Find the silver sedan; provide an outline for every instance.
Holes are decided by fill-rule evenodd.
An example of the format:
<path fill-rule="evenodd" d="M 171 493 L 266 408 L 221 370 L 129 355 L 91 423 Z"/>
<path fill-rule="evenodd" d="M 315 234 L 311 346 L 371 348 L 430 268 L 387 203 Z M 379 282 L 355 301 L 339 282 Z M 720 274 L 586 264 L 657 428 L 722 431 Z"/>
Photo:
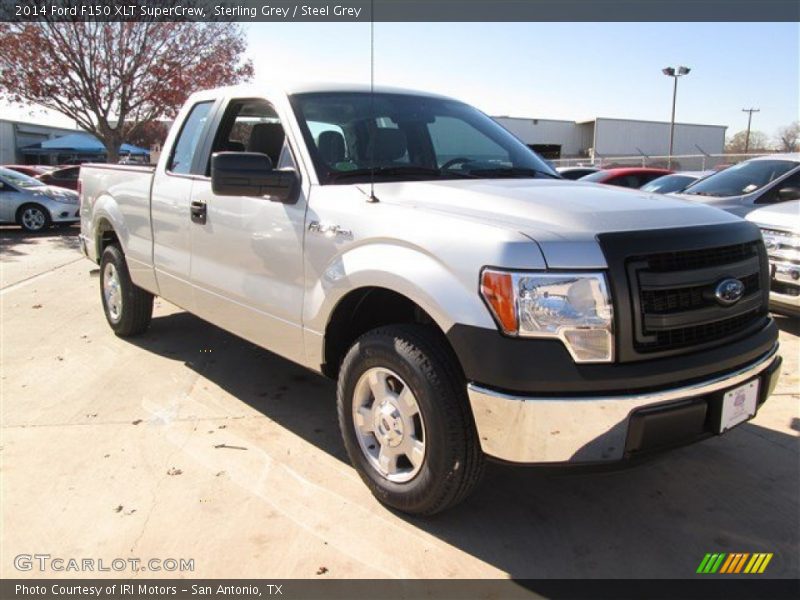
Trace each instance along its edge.
<path fill-rule="evenodd" d="M 53 224 L 71 224 L 79 221 L 79 197 L 76 192 L 55 186 L 49 186 L 38 180 L 10 169 L 0 167 L 0 223 L 16 223 L 28 232 L 39 232 L 48 228 Z"/>

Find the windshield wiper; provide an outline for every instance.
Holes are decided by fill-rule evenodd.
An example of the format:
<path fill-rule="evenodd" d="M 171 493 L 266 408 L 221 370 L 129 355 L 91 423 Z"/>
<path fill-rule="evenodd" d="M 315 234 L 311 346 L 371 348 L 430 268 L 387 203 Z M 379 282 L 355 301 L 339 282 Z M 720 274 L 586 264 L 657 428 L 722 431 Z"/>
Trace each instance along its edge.
<path fill-rule="evenodd" d="M 687 195 L 696 195 L 714 197 L 723 197 L 724 195 L 719 194 L 710 192 L 702 191 L 692 191 L 688 190 L 683 192 L 678 192 Z"/>
<path fill-rule="evenodd" d="M 543 176 L 554 179 L 562 179 L 561 177 L 547 172 L 532 168 L 516 167 L 501 167 L 503 168 L 475 169 L 469 171 L 471 175 L 478 177 L 493 176 L 501 177 L 526 178 L 530 177 Z"/>

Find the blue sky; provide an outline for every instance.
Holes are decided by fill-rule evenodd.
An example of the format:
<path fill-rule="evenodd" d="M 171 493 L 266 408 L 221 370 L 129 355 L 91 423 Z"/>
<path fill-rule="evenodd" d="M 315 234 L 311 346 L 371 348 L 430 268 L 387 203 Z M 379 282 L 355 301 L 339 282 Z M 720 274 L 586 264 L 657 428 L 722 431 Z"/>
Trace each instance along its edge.
<path fill-rule="evenodd" d="M 439 92 L 471 102 L 489 114 L 579 120 L 597 116 L 668 120 L 671 106 L 672 81 L 660 72 L 663 66 L 684 64 L 693 70 L 679 81 L 677 121 L 728 125 L 730 134 L 746 127 L 746 116 L 740 109 L 754 105 L 762 110 L 754 116 L 753 128 L 773 137 L 778 127 L 800 118 L 800 24 L 791 23 L 375 23 L 375 75 L 377 83 Z M 248 25 L 249 53 L 255 64 L 257 81 L 281 80 L 369 81 L 370 24 L 298 23 L 261 23 Z M 0 105 L 0 117 L 29 118 L 18 111 Z"/>

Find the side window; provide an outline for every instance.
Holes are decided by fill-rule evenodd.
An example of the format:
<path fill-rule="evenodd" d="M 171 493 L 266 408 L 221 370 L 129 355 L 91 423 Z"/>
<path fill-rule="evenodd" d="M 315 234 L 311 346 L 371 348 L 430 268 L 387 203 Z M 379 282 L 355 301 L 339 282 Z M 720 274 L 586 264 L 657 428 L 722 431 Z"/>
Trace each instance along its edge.
<path fill-rule="evenodd" d="M 294 162 L 286 142 L 285 133 L 280 120 L 275 110 L 265 99 L 244 99 L 231 101 L 225 111 L 212 147 L 211 153 L 227 151 L 243 151 L 261 153 L 269 156 L 275 168 L 294 167 Z M 207 168 L 210 173 L 210 160 Z"/>
<path fill-rule="evenodd" d="M 171 173 L 186 174 L 190 173 L 193 159 L 196 151 L 213 102 L 209 101 L 196 104 L 192 109 L 186 119 L 175 143 L 167 168 Z"/>
<path fill-rule="evenodd" d="M 772 203 L 781 201 L 778 197 L 778 191 L 784 188 L 791 187 L 800 187 L 800 171 L 798 171 L 773 186 L 758 198 L 756 202 L 758 204 Z"/>

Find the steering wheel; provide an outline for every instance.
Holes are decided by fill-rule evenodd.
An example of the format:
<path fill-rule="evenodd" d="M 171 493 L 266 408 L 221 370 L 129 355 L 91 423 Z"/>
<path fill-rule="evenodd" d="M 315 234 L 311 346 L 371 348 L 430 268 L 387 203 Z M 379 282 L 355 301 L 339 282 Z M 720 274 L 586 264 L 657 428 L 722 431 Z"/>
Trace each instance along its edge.
<path fill-rule="evenodd" d="M 463 157 L 457 157 L 452 159 L 451 159 L 446 162 L 441 166 L 441 170 L 446 170 L 456 165 L 475 161 L 474 159 Z"/>

